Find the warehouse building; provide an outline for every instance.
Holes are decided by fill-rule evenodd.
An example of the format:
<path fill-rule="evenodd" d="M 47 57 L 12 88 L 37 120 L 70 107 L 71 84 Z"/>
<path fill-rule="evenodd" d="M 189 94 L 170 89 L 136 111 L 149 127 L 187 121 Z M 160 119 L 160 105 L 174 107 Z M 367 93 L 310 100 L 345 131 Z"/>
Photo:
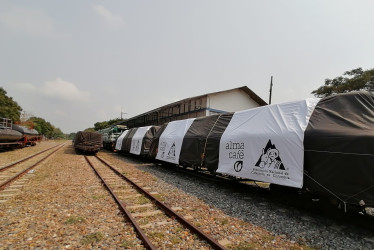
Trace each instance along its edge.
<path fill-rule="evenodd" d="M 171 121 L 199 117 L 228 112 L 233 112 L 257 107 L 267 105 L 267 103 L 246 86 L 241 87 L 217 92 L 216 92 L 188 98 L 169 104 L 163 106 L 128 119 L 120 124 L 127 125 L 128 128 L 145 126 L 150 125 L 160 125 Z"/>

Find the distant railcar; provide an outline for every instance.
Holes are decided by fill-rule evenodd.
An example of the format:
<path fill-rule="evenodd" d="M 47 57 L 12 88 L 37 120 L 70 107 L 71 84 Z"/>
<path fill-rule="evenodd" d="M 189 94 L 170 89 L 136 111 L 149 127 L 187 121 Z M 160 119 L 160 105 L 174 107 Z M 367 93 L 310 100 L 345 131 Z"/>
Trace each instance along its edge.
<path fill-rule="evenodd" d="M 114 151 L 115 149 L 116 142 L 118 138 L 122 133 L 122 132 L 126 130 L 126 126 L 120 125 L 114 125 L 112 126 L 98 131 L 101 135 L 102 133 L 103 141 L 103 148 L 109 150 Z"/>
<path fill-rule="evenodd" d="M 96 154 L 103 146 L 102 136 L 100 133 L 96 132 L 92 132 L 78 131 L 76 135 L 73 142 L 73 145 L 77 153 L 92 153 Z"/>
<path fill-rule="evenodd" d="M 8 149 L 21 148 L 27 146 L 32 146 L 36 145 L 36 142 L 40 141 L 41 136 L 39 134 L 36 130 L 32 129 L 22 126 L 13 124 L 11 119 L 4 118 L 0 118 L 0 149 Z"/>
<path fill-rule="evenodd" d="M 40 136 L 38 132 L 34 129 L 30 129 L 24 126 L 17 125 L 13 124 L 12 127 L 13 130 L 20 132 L 23 136 L 22 140 L 24 145 L 22 146 L 32 146 L 36 145 L 36 141 L 37 143 L 40 139 Z"/>

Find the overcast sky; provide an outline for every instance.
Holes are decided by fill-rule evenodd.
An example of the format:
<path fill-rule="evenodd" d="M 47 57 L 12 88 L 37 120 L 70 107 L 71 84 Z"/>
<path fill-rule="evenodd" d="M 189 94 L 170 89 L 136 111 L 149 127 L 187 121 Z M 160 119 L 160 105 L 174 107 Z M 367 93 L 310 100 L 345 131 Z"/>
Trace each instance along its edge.
<path fill-rule="evenodd" d="M 257 1 L 245 0 L 223 1 L 217 0 L 119 1 L 58 1 L 54 0 L 36 1 L 0 1 L 0 84 L 23 109 L 50 122 L 65 133 L 75 132 L 92 126 L 95 122 L 108 120 L 120 117 L 121 108 L 127 113 L 124 117 L 129 118 L 174 101 L 198 95 L 239 87 L 246 85 L 267 102 L 269 94 L 270 76 L 274 76 L 274 83 L 272 104 L 312 97 L 310 93 L 324 83 L 324 79 L 338 76 L 354 68 L 371 69 L 374 65 L 374 0 L 368 0 L 269 0 Z"/>

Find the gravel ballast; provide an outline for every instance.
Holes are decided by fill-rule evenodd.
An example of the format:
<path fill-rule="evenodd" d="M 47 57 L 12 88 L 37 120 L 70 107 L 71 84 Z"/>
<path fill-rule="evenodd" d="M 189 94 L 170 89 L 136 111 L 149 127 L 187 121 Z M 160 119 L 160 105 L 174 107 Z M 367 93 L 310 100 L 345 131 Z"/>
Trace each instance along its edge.
<path fill-rule="evenodd" d="M 180 172 L 171 170 L 172 166 L 160 166 L 156 164 L 145 166 L 140 168 L 144 170 L 191 195 L 198 197 L 209 205 L 217 208 L 229 215 L 242 220 L 264 228 L 274 235 L 279 235 L 291 240 L 317 248 L 326 249 L 374 249 L 374 232 L 345 223 L 332 220 L 323 215 L 311 214 L 303 210 L 273 202 L 266 197 L 270 196 L 265 192 L 258 191 L 246 192 L 236 191 L 235 193 L 220 182 L 215 183 Z"/>

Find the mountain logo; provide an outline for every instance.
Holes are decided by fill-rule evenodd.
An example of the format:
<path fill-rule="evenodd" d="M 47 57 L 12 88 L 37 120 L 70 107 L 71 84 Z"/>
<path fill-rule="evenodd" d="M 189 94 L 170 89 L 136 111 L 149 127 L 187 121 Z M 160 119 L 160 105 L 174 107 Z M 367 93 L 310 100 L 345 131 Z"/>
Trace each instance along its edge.
<path fill-rule="evenodd" d="M 173 157 L 175 157 L 175 142 L 174 142 L 170 149 L 168 153 L 168 156 Z"/>
<path fill-rule="evenodd" d="M 268 142 L 265 147 L 265 148 L 262 149 L 262 153 L 259 159 L 255 165 L 256 166 L 261 168 L 264 169 L 264 168 L 269 169 L 274 169 L 285 170 L 285 168 L 280 157 L 279 152 L 279 151 L 271 141 L 270 138 Z"/>

